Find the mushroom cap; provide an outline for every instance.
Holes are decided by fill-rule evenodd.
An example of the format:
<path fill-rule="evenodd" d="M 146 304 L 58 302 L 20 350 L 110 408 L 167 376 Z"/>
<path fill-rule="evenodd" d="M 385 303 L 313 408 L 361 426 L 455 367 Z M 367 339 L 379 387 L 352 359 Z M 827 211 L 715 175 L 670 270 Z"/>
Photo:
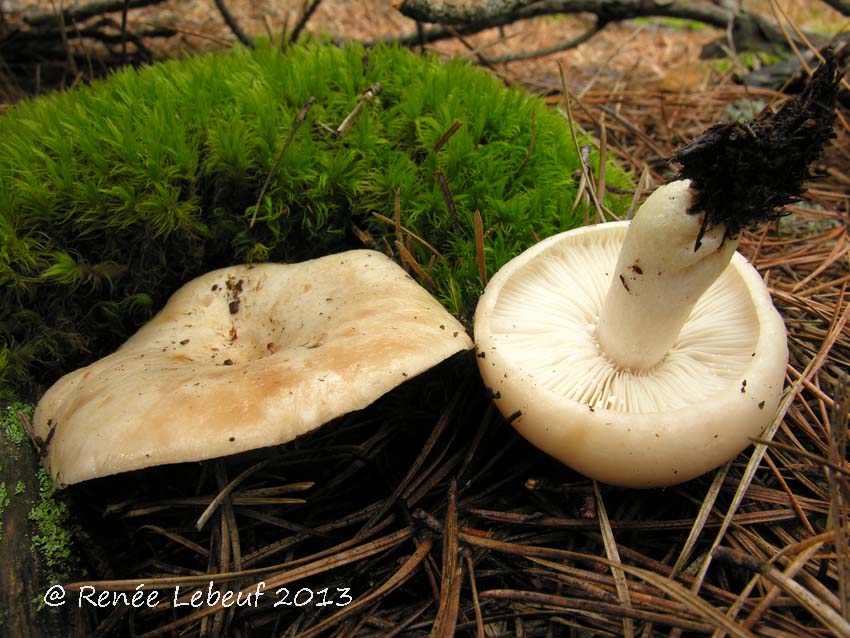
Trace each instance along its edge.
<path fill-rule="evenodd" d="M 757 271 L 738 253 L 698 301 L 669 353 L 655 367 L 640 371 L 619 368 L 601 351 L 594 333 L 629 222 L 615 222 L 577 229 L 548 238 L 506 264 L 490 281 L 477 306 L 474 331 L 480 371 L 500 410 L 523 436 L 540 449 L 587 476 L 612 484 L 631 487 L 664 486 L 686 481 L 724 463 L 745 448 L 773 420 L 781 394 L 788 355 L 785 328 Z"/>
<path fill-rule="evenodd" d="M 296 264 L 239 265 L 214 271 L 191 281 L 175 292 L 161 311 L 113 354 L 59 379 L 40 400 L 34 418 L 35 433 L 47 443 L 47 464 L 57 484 L 66 485 L 96 477 L 162 464 L 201 460 L 284 443 L 339 416 L 366 407 L 388 391 L 472 344 L 462 325 L 387 256 L 371 250 L 355 250 Z"/>

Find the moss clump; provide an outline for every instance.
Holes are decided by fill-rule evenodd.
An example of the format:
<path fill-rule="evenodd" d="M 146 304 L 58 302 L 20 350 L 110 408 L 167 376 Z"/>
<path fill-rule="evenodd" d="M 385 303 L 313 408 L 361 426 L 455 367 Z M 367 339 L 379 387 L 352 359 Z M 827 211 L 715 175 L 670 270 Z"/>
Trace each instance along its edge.
<path fill-rule="evenodd" d="M 6 507 L 10 504 L 10 500 L 5 482 L 0 482 L 0 541 L 4 540 L 3 539 L 3 517 Z"/>
<path fill-rule="evenodd" d="M 66 580 L 77 567 L 77 559 L 73 551 L 72 537 L 75 527 L 70 507 L 53 485 L 47 470 L 41 466 L 39 457 L 30 444 L 20 422 L 19 414 L 31 417 L 34 406 L 11 392 L 0 392 L 0 565 L 10 573 L 11 588 L 4 593 L 40 607 L 44 604 L 41 598 L 47 586 Z M 6 602 L 13 600 L 7 597 Z"/>
<path fill-rule="evenodd" d="M 67 504 L 56 493 L 56 489 L 46 469 L 42 468 L 38 471 L 39 491 L 39 501 L 29 514 L 30 521 L 35 525 L 35 532 L 32 537 L 33 553 L 41 558 L 46 568 L 49 582 L 60 582 L 67 579 L 73 563 L 71 519 Z"/>
<path fill-rule="evenodd" d="M 9 475 L 3 472 L 5 463 L 15 465 L 20 456 L 20 447 L 28 438 L 20 421 L 19 413 L 29 417 L 33 415 L 34 405 L 22 401 L 9 392 L 0 392 L 0 446 L 6 446 L 5 454 L 0 454 L 0 474 Z M 0 482 L 0 541 L 4 540 L 3 521 L 6 508 L 11 504 L 9 489 L 5 480 Z M 13 491 L 14 495 L 19 495 L 26 489 L 22 481 L 17 481 Z"/>
<path fill-rule="evenodd" d="M 32 418 L 34 411 L 34 405 L 18 400 L 13 394 L 3 391 L 0 395 L 0 433 L 4 436 L 0 440 L 0 444 L 5 444 L 9 442 L 15 445 L 20 445 L 29 440 L 21 422 L 20 415 L 22 414 L 27 418 Z"/>
<path fill-rule="evenodd" d="M 457 61 L 446 63 L 396 48 L 338 48 L 312 44 L 282 53 L 270 47 L 209 55 L 121 72 L 93 86 L 20 104 L 0 120 L 0 383 L 44 380 L 112 350 L 188 279 L 213 268 L 249 260 L 293 261 L 364 244 L 356 237 L 372 236 L 374 248 L 395 251 L 396 228 L 372 217 L 373 210 L 392 217 L 394 194 L 399 191 L 402 225 L 435 246 L 439 257 L 415 240 L 409 246 L 418 262 L 428 268 L 441 302 L 461 317 L 470 315 L 480 290 L 474 251 L 474 212 L 480 210 L 486 231 L 485 252 L 491 272 L 532 243 L 534 234 L 544 236 L 579 225 L 586 211 L 581 205 L 573 210 L 578 162 L 566 119 L 518 89 L 508 89 L 486 73 Z M 311 95 L 317 101 L 287 150 L 257 211 L 253 206 L 298 113 Z M 382 89 L 343 138 L 330 132 L 352 111 L 362 93 L 377 81 Z M 450 217 L 435 174 L 443 173 L 454 197 L 457 218 Z M 441 149 L 434 146 L 457 118 L 464 123 Z M 608 184 L 625 186 L 622 171 L 609 166 Z M 606 203 L 617 212 L 621 204 L 611 199 Z M 533 134 L 535 150 L 525 160 Z"/>

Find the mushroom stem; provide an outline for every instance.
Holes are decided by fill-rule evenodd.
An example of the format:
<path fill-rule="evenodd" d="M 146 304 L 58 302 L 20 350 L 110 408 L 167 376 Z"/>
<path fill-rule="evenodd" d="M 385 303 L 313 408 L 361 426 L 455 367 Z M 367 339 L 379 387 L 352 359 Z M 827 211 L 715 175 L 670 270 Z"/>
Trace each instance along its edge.
<path fill-rule="evenodd" d="M 597 337 L 600 349 L 620 367 L 634 371 L 650 369 L 664 359 L 673 346 L 695 303 L 725 269 L 738 245 L 738 239 L 723 238 L 727 229 L 722 224 L 708 228 L 697 243 L 702 223 L 702 215 L 688 213 L 694 196 L 688 180 L 679 180 L 658 188 L 639 209 L 627 232 L 598 322 Z"/>
<path fill-rule="evenodd" d="M 805 90 L 776 109 L 767 109 L 749 123 L 718 124 L 675 153 L 673 159 L 683 165 L 679 175 L 686 178 L 661 187 L 648 198 L 629 227 L 599 320 L 597 339 L 601 350 L 621 367 L 636 371 L 649 369 L 661 361 L 672 348 L 695 303 L 727 266 L 738 244 L 736 238 L 741 229 L 778 217 L 778 208 L 800 196 L 812 162 L 821 156 L 825 144 L 831 137 L 836 116 L 835 107 L 841 74 L 834 54 L 825 51 L 825 62 L 817 68 Z"/>

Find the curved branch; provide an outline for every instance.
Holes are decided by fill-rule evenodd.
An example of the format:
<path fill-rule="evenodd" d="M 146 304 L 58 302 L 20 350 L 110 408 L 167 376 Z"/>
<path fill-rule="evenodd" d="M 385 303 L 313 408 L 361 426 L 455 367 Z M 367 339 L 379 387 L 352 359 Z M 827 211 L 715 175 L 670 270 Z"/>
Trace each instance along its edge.
<path fill-rule="evenodd" d="M 398 44 L 405 47 L 422 46 L 435 42 L 456 37 L 459 35 L 473 35 L 481 30 L 455 29 L 447 29 L 442 27 L 422 28 L 422 21 L 417 21 L 417 31 L 401 35 L 390 35 L 363 41 L 364 46 L 371 47 L 380 44 Z"/>
<path fill-rule="evenodd" d="M 605 24 L 598 20 L 594 25 L 581 34 L 568 40 L 552 46 L 525 52 L 521 52 L 488 59 L 491 64 L 499 64 L 532 59 L 549 55 L 575 48 L 587 41 L 604 29 Z"/>
<path fill-rule="evenodd" d="M 24 16 L 23 21 L 31 27 L 40 27 L 59 26 L 63 23 L 82 22 L 90 18 L 108 13 L 122 11 L 125 6 L 132 9 L 164 3 L 164 0 L 96 0 L 89 3 L 65 8 L 61 11 L 48 11 Z"/>
<path fill-rule="evenodd" d="M 664 16 L 691 19 L 722 28 L 726 27 L 733 15 L 729 10 L 707 3 L 693 3 L 681 0 L 489 0 L 479 4 L 449 4 L 427 0 L 403 0 L 398 10 L 407 17 L 425 22 L 444 24 L 461 29 L 481 30 L 504 25 L 520 20 L 539 16 L 563 13 L 593 13 L 606 22 L 646 16 Z"/>
<path fill-rule="evenodd" d="M 735 13 L 714 4 L 690 2 L 686 0 L 487 0 L 480 4 L 450 4 L 428 0 L 403 0 L 399 7 L 400 12 L 407 17 L 419 21 L 451 26 L 465 36 L 491 28 L 504 26 L 520 20 L 547 15 L 581 13 L 595 14 L 602 23 L 616 22 L 639 17 L 670 17 L 691 20 L 725 30 L 731 21 L 738 28 L 746 32 L 760 33 L 767 41 L 781 43 L 785 42 L 782 32 L 767 18 L 744 11 Z M 451 37 L 451 33 L 444 29 L 425 30 L 426 43 Z M 405 45 L 416 36 L 410 34 L 394 40 Z M 830 0 L 845 4 L 848 0 Z"/>
<path fill-rule="evenodd" d="M 521 12 L 539 16 L 536 5 L 542 4 L 533 0 L 486 0 L 479 4 L 447 4 L 442 2 L 426 0 L 403 0 L 397 9 L 405 16 L 413 19 L 431 23 L 447 24 L 459 28 L 468 28 L 480 30 L 506 24 L 528 16 L 519 14 Z M 591 4 L 591 2 L 582 2 L 582 4 Z"/>

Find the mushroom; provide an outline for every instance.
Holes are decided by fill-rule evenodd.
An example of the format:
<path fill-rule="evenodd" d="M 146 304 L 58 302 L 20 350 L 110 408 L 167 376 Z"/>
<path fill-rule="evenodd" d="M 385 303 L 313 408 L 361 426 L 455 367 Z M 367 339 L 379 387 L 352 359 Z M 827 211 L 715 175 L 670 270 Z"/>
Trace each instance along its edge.
<path fill-rule="evenodd" d="M 584 474 L 607 483 L 635 487 L 665 486 L 696 477 L 739 453 L 773 419 L 782 389 L 787 358 L 785 328 L 757 271 L 736 251 L 737 239 L 725 237 L 725 228 L 717 226 L 704 231 L 698 250 L 693 247 L 702 225 L 702 216 L 688 214 L 693 199 L 690 180 L 680 180 L 659 188 L 645 201 L 632 222 L 613 222 L 566 232 L 546 239 L 506 264 L 489 282 L 475 313 L 475 339 L 481 373 L 500 410 L 532 444 Z"/>
<path fill-rule="evenodd" d="M 113 354 L 59 379 L 40 400 L 34 418 L 35 434 L 42 439 L 48 467 L 56 483 L 62 485 L 155 465 L 201 460 L 284 443 L 346 413 L 366 407 L 388 391 L 472 344 L 462 325 L 388 257 L 371 250 L 355 250 L 296 264 L 239 265 L 210 272 L 186 284 L 173 295 L 161 311 Z"/>
<path fill-rule="evenodd" d="M 481 373 L 503 415 L 533 444 L 582 473 L 608 483 L 634 487 L 671 485 L 696 477 L 735 456 L 775 418 L 789 355 L 784 325 L 759 274 L 736 250 L 741 229 L 779 216 L 779 207 L 800 196 L 812 162 L 819 158 L 836 122 L 835 106 L 841 75 L 830 51 L 802 93 L 746 123 L 717 124 L 675 154 L 681 178 L 654 191 L 630 222 L 613 222 L 562 233 L 541 242 L 503 266 L 490 281 L 475 311 L 475 340 Z"/>

